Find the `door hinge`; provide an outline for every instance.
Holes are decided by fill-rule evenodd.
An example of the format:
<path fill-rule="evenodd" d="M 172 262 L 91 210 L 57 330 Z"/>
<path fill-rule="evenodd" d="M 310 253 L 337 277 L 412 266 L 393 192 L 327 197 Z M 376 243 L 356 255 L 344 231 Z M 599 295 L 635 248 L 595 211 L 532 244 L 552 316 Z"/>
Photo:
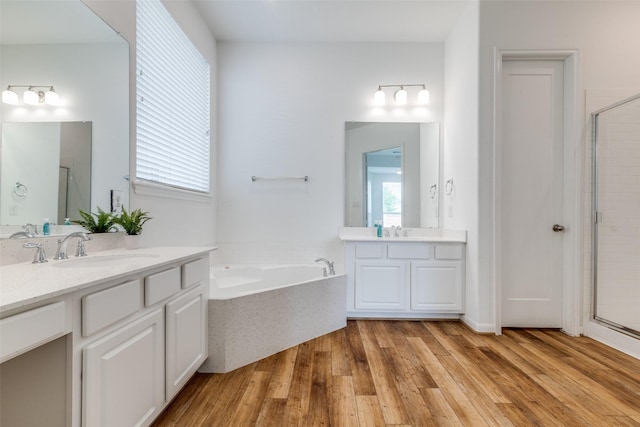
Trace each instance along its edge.
<path fill-rule="evenodd" d="M 602 223 L 602 212 L 596 211 L 595 210 L 594 220 L 595 218 L 594 223 L 599 224 L 597 223 Z"/>

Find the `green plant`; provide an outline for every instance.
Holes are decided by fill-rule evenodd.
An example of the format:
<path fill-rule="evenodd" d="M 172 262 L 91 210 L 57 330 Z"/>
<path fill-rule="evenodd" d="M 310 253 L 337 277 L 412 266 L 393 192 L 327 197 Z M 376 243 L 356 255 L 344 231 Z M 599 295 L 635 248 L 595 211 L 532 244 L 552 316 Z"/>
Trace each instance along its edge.
<path fill-rule="evenodd" d="M 139 235 L 142 231 L 142 227 L 146 222 L 152 218 L 148 216 L 148 212 L 144 212 L 140 209 L 133 210 L 128 213 L 124 207 L 122 209 L 122 213 L 119 217 L 115 218 L 115 223 L 120 225 L 125 231 L 129 235 Z"/>
<path fill-rule="evenodd" d="M 79 209 L 79 213 L 82 218 L 81 220 L 73 220 L 72 222 L 81 226 L 91 233 L 105 233 L 111 231 L 114 225 L 116 219 L 113 213 L 104 211 L 98 207 L 98 213 L 88 213 Z"/>

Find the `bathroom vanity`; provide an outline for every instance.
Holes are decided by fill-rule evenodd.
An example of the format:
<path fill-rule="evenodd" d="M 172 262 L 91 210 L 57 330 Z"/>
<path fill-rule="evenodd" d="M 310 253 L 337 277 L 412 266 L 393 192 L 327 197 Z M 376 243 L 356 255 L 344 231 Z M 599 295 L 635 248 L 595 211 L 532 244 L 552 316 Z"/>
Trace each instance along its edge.
<path fill-rule="evenodd" d="M 213 248 L 177 247 L 103 251 L 84 257 L 38 264 L 21 263 L 1 267 L 0 302 L 0 424 L 27 426 L 148 426 L 170 401 L 207 357 L 207 301 L 209 289 L 209 253 Z"/>
<path fill-rule="evenodd" d="M 408 235 L 376 237 L 374 229 L 369 228 L 343 228 L 339 235 L 345 246 L 345 268 L 347 275 L 347 317 L 354 318 L 457 318 L 464 313 L 464 291 L 466 236 L 464 231 L 422 231 L 414 229 Z"/>

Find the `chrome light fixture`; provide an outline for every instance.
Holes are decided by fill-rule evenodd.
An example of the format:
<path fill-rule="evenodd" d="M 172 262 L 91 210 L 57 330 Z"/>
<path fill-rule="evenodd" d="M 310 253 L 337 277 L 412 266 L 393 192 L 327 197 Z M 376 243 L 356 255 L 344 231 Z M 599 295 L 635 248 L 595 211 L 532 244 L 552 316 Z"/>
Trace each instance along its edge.
<path fill-rule="evenodd" d="M 400 89 L 395 92 L 394 97 L 396 104 L 401 105 L 405 105 L 407 102 L 407 96 L 408 98 L 407 91 L 403 89 L 405 88 L 401 85 Z"/>
<path fill-rule="evenodd" d="M 2 95 L 2 102 L 8 104 L 13 105 L 17 105 L 19 101 L 17 93 L 11 89 L 12 87 L 13 86 L 8 86 L 6 90 L 3 90 Z"/>
<path fill-rule="evenodd" d="M 406 105 L 408 102 L 408 94 L 405 88 L 410 87 L 420 87 L 421 89 L 417 94 L 417 104 L 424 105 L 429 104 L 429 92 L 426 88 L 425 84 L 398 84 L 394 85 L 379 85 L 374 94 L 374 105 L 379 106 L 385 105 L 385 93 L 383 88 L 399 88 L 394 94 L 394 100 L 397 105 Z"/>
<path fill-rule="evenodd" d="M 377 91 L 374 94 L 374 105 L 379 106 L 381 106 L 385 104 L 385 97 L 386 97 L 385 93 L 380 86 L 379 86 Z"/>
<path fill-rule="evenodd" d="M 6 90 L 2 91 L 2 102 L 11 105 L 19 105 L 19 98 L 17 94 L 14 90 L 14 88 L 27 88 L 23 94 L 22 99 L 25 104 L 32 105 L 38 105 L 43 103 L 54 106 L 60 105 L 60 97 L 57 92 L 55 92 L 54 87 L 49 85 L 8 85 Z M 38 89 L 46 89 L 46 91 L 40 90 Z"/>

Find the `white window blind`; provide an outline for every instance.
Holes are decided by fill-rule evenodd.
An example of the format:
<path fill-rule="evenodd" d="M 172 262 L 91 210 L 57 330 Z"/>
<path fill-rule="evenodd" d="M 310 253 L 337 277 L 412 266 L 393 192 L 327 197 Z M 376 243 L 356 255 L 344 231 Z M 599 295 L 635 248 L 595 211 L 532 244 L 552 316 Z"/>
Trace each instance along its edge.
<path fill-rule="evenodd" d="M 136 175 L 139 180 L 146 180 L 174 187 L 208 193 L 210 176 L 210 66 L 164 7 L 159 0 L 136 1 L 137 93 Z"/>

